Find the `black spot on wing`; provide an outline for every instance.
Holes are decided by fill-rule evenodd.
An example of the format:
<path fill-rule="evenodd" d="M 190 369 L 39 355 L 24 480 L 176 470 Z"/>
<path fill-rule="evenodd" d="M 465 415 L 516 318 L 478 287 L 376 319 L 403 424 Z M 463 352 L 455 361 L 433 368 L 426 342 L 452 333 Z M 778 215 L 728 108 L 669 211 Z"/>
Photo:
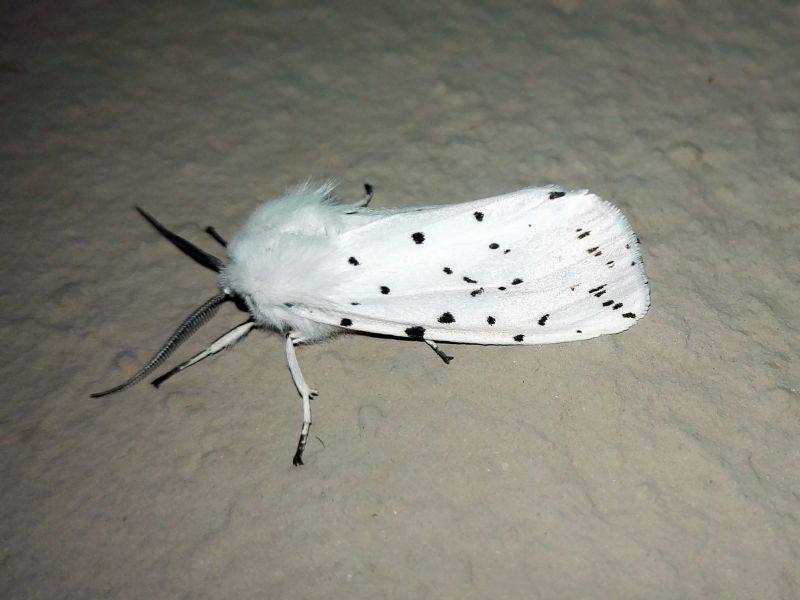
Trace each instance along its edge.
<path fill-rule="evenodd" d="M 605 287 L 606 287 L 607 284 L 603 284 L 601 285 L 596 287 L 589 290 L 588 292 L 589 294 L 593 294 L 599 291 Z"/>
<path fill-rule="evenodd" d="M 349 263 L 354 266 L 358 266 L 360 264 L 358 260 L 355 257 L 351 256 L 350 258 L 349 256 L 348 263 Z"/>
<path fill-rule="evenodd" d="M 380 292 L 385 295 L 388 295 L 390 292 L 390 288 L 386 286 L 381 286 L 380 288 Z"/>
<path fill-rule="evenodd" d="M 598 247 L 594 247 L 587 249 L 587 253 L 590 254 L 591 254 L 595 253 L 598 249 Z"/>
<path fill-rule="evenodd" d="M 613 304 L 614 304 L 614 300 L 609 300 L 604 302 L 601 304 L 605 307 L 610 306 Z"/>
<path fill-rule="evenodd" d="M 524 335 L 520 334 L 513 336 L 513 339 L 518 342 L 522 342 L 524 339 Z"/>
<path fill-rule="evenodd" d="M 481 211 L 477 211 L 473 213 L 473 215 L 478 222 L 482 222 L 484 218 L 484 213 L 480 212 Z"/>
<path fill-rule="evenodd" d="M 545 314 L 538 320 L 538 324 L 541 326 L 544 326 L 550 315 L 549 314 Z"/>
<path fill-rule="evenodd" d="M 524 282 L 523 281 L 523 280 L 519 278 L 515 278 L 511 283 L 513 285 L 518 285 Z"/>
<path fill-rule="evenodd" d="M 621 303 L 616 303 L 612 308 L 614 309 L 612 310 L 617 310 L 623 306 L 623 304 Z"/>
<path fill-rule="evenodd" d="M 488 316 L 486 320 L 489 325 L 493 325 L 496 323 L 496 319 L 492 316 Z"/>
<path fill-rule="evenodd" d="M 473 298 L 474 297 L 484 292 L 484 288 L 482 287 L 470 292 L 470 294 Z"/>
<path fill-rule="evenodd" d="M 511 249 L 505 249 L 503 252 L 503 254 L 507 254 L 511 252 Z"/>
<path fill-rule="evenodd" d="M 590 235 L 590 231 L 584 231 L 586 232 L 580 233 L 577 237 L 578 239 L 582 239 Z"/>
<path fill-rule="evenodd" d="M 465 276 L 463 279 L 465 282 L 473 284 L 477 283 L 477 281 Z"/>
<path fill-rule="evenodd" d="M 561 191 L 554 191 L 549 193 L 548 198 L 551 200 L 557 199 L 565 196 L 566 194 L 565 192 Z"/>
<path fill-rule="evenodd" d="M 635 313 L 629 312 L 628 312 L 621 315 L 625 318 L 634 318 L 636 317 Z"/>
<path fill-rule="evenodd" d="M 358 302 L 351 302 L 350 304 L 354 306 L 357 306 L 361 304 Z"/>
<path fill-rule="evenodd" d="M 410 338 L 415 339 L 423 339 L 425 332 L 425 328 L 420 326 L 414 326 L 406 329 L 405 330 L 406 335 Z"/>
<path fill-rule="evenodd" d="M 501 286 L 497 288 L 499 289 L 497 290 L 504 291 L 507 289 L 505 286 Z"/>
<path fill-rule="evenodd" d="M 353 323 L 351 319 L 347 318 L 343 318 L 340 322 L 340 325 L 344 327 L 348 327 L 352 326 Z"/>
<path fill-rule="evenodd" d="M 581 334 L 582 332 L 582 330 L 576 330 L 576 333 Z"/>
<path fill-rule="evenodd" d="M 417 244 L 421 244 L 425 241 L 425 237 L 423 233 L 421 232 L 417 232 L 411 235 L 413 241 Z"/>
<path fill-rule="evenodd" d="M 491 243 L 489 246 L 489 248 L 494 250 L 499 248 L 499 244 L 495 243 Z"/>
<path fill-rule="evenodd" d="M 438 322 L 446 324 L 452 323 L 456 322 L 453 316 L 450 312 L 445 312 L 438 318 Z"/>
<path fill-rule="evenodd" d="M 449 275 L 453 273 L 452 269 L 448 267 L 444 267 L 443 270 L 444 273 Z"/>

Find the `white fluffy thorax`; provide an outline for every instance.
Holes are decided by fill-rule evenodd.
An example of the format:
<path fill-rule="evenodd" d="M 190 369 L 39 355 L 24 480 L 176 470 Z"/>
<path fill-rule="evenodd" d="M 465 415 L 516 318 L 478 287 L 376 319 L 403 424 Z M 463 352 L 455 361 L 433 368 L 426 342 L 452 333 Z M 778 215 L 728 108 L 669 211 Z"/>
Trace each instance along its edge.
<path fill-rule="evenodd" d="M 338 237 L 342 230 L 344 213 L 352 212 L 353 208 L 340 204 L 331 194 L 333 186 L 329 184 L 314 186 L 307 183 L 290 191 L 284 196 L 266 203 L 256 209 L 228 245 L 227 250 L 229 260 L 220 277 L 220 283 L 244 299 L 254 317 L 267 326 L 282 332 L 297 331 L 308 341 L 319 340 L 336 332 L 336 328 L 293 314 L 293 306 L 312 306 L 324 310 L 330 290 L 337 284 L 339 273 L 325 265 L 325 259 L 337 245 Z"/>

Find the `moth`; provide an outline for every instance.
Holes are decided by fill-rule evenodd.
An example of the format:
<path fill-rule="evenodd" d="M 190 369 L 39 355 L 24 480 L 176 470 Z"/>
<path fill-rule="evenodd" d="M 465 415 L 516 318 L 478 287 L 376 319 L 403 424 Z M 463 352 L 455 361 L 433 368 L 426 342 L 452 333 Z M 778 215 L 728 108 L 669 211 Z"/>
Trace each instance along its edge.
<path fill-rule="evenodd" d="M 226 302 L 234 302 L 250 316 L 199 353 L 151 382 L 157 387 L 172 375 L 238 342 L 254 329 L 273 330 L 284 336 L 286 358 L 292 379 L 302 400 L 303 420 L 293 464 L 301 466 L 312 420 L 310 401 L 318 393 L 305 382 L 296 355 L 296 346 L 322 341 L 338 334 L 363 332 L 426 343 L 447 364 L 451 359 L 436 342 L 496 345 L 546 344 L 579 340 L 625 331 L 646 314 L 650 304 L 648 283 L 640 254 L 639 240 L 622 214 L 614 205 L 585 190 L 568 192 L 557 186 L 535 187 L 465 203 L 411 208 L 370 209 L 373 190 L 367 183 L 364 199 L 347 204 L 335 196 L 333 183 L 313 184 L 308 182 L 257 208 L 228 244 L 211 226 L 206 230 L 227 249 L 225 262 L 172 232 L 139 207 L 139 212 L 154 228 L 187 255 L 218 274 L 219 291 L 190 314 L 149 361 L 126 382 L 91 396 L 99 397 L 118 392 L 142 381 Z"/>

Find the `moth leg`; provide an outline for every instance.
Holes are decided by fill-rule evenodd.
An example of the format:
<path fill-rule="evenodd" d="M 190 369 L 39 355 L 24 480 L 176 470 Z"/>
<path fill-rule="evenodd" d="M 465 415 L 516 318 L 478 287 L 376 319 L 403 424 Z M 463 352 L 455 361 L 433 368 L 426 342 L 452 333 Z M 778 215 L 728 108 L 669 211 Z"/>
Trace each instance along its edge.
<path fill-rule="evenodd" d="M 434 352 L 446 363 L 444 364 L 449 364 L 454 357 L 448 355 L 441 350 L 435 342 L 430 340 L 424 339 L 423 341 L 434 350 Z"/>
<path fill-rule="evenodd" d="M 230 347 L 247 335 L 256 324 L 254 320 L 249 320 L 232 329 L 216 340 L 206 349 L 164 374 L 153 380 L 151 384 L 157 388 L 166 380 L 181 371 L 212 355 Z"/>
<path fill-rule="evenodd" d="M 372 185 L 366 182 L 364 185 L 365 192 L 365 196 L 360 200 L 350 205 L 359 208 L 366 207 L 372 199 L 374 195 L 374 189 Z"/>
<path fill-rule="evenodd" d="M 287 362 L 293 381 L 302 399 L 303 419 L 300 436 L 296 452 L 293 458 L 293 462 L 294 466 L 303 465 L 302 456 L 306 446 L 309 432 L 312 421 L 310 403 L 311 398 L 319 394 L 317 391 L 309 387 L 302 374 L 296 355 L 295 346 L 303 341 L 296 332 L 290 332 L 286 335 L 285 342 L 285 347 Z"/>
<path fill-rule="evenodd" d="M 227 247 L 228 243 L 218 232 L 213 226 L 209 226 L 205 228 L 205 232 L 208 234 L 224 247 Z"/>

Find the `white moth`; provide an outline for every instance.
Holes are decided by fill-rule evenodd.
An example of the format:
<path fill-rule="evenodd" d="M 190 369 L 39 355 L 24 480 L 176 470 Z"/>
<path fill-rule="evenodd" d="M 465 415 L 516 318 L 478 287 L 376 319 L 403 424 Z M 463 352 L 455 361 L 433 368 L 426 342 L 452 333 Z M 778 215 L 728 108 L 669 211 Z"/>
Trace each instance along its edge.
<path fill-rule="evenodd" d="M 450 359 L 435 342 L 522 345 L 582 340 L 626 330 L 645 315 L 649 306 L 649 290 L 636 236 L 618 208 L 586 191 L 566 192 L 557 186 L 537 187 L 466 203 L 403 209 L 371 209 L 372 186 L 366 185 L 367 197 L 353 204 L 344 204 L 333 195 L 333 184 L 313 185 L 306 183 L 257 208 L 228 245 L 211 227 L 206 230 L 228 249 L 225 263 L 163 227 L 145 212 L 138 209 L 156 229 L 192 258 L 219 273 L 220 292 L 195 310 L 138 373 L 119 386 L 92 396 L 97 397 L 120 391 L 146 378 L 183 341 L 212 316 L 222 302 L 235 301 L 250 317 L 217 340 L 207 349 L 152 382 L 156 386 L 175 373 L 237 342 L 254 328 L 271 329 L 285 335 L 285 350 L 290 373 L 302 399 L 303 423 L 293 464 L 301 465 L 311 423 L 310 399 L 318 393 L 305 382 L 295 354 L 296 345 L 316 342 L 343 332 L 361 332 L 424 341 L 447 363 Z"/>

